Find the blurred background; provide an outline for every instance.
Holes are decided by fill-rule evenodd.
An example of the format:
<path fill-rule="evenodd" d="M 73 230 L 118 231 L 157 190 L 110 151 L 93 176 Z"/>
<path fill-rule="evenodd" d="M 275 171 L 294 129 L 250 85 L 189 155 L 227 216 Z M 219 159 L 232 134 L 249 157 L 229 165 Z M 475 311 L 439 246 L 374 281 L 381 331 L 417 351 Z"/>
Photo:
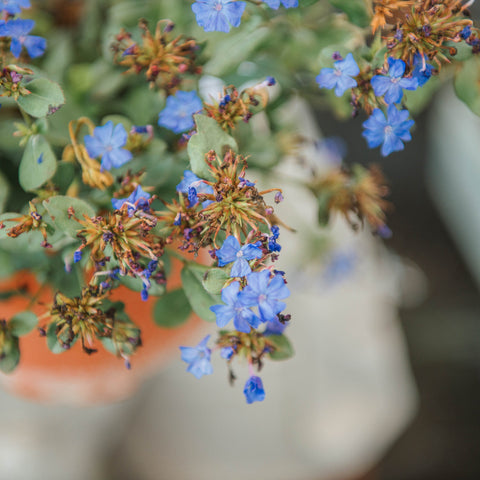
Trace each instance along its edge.
<path fill-rule="evenodd" d="M 66 479 L 121 480 L 240 479 L 253 474 L 258 480 L 467 480 L 480 478 L 480 415 L 480 299 L 475 246 L 480 219 L 476 217 L 475 186 L 480 178 L 479 146 L 475 134 L 460 139 L 461 132 L 479 132 L 480 124 L 459 101 L 452 101 L 447 88 L 435 97 L 433 106 L 417 117 L 413 139 L 404 150 L 385 159 L 365 146 L 360 121 L 337 122 L 327 110 L 314 113 L 321 136 L 344 138 L 347 148 L 346 162 L 379 163 L 388 179 L 394 208 L 387 219 L 393 234 L 384 244 L 368 235 L 354 234 L 340 221 L 333 225 L 332 239 L 338 243 L 342 261 L 320 269 L 308 268 L 299 259 L 305 246 L 299 236 L 285 234 L 283 245 L 293 294 L 289 307 L 294 316 L 289 335 L 298 353 L 294 360 L 267 366 L 262 374 L 268 395 L 264 403 L 246 406 L 242 394 L 243 376 L 234 388 L 228 387 L 226 370 L 220 361 L 214 364 L 217 375 L 197 381 L 185 372 L 179 358 L 174 358 L 168 366 L 144 384 L 132 398 L 113 405 L 85 407 L 38 405 L 0 390 L 0 480 Z M 286 197 L 281 214 L 306 228 L 315 209 L 292 185 L 285 185 Z M 286 162 L 278 172 L 280 178 L 293 170 Z M 289 198 L 295 198 L 299 210 L 289 210 Z M 295 114 L 308 123 L 312 120 L 300 110 Z M 313 126 L 312 139 L 319 134 Z M 467 180 L 460 172 L 469 172 Z"/>

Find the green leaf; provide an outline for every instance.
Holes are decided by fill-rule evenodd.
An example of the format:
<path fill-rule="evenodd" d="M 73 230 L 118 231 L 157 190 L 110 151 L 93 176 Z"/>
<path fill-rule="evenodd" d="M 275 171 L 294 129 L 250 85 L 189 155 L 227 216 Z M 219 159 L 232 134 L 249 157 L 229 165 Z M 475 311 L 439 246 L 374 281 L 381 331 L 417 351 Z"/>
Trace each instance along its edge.
<path fill-rule="evenodd" d="M 2 173 L 0 170 L 0 213 L 3 213 L 8 197 L 10 189 L 8 182 L 6 178 Z"/>
<path fill-rule="evenodd" d="M 140 278 L 127 276 L 119 276 L 120 282 L 121 283 L 131 290 L 137 292 L 141 292 L 143 289 L 143 282 Z M 151 282 L 151 286 L 148 291 L 149 295 L 154 296 L 162 296 L 165 292 L 165 286 L 157 283 L 153 281 Z"/>
<path fill-rule="evenodd" d="M 215 46 L 215 50 L 211 54 L 211 59 L 205 67 L 205 73 L 215 76 L 221 77 L 235 70 L 235 68 L 248 58 L 271 33 L 270 29 L 264 26 L 260 26 L 262 19 L 259 17 L 255 17 L 244 27 L 243 31 L 238 32 L 234 35 L 226 36 Z"/>
<path fill-rule="evenodd" d="M 47 140 L 41 135 L 34 135 L 29 138 L 19 168 L 19 180 L 20 184 L 25 191 L 31 191 L 39 188 L 55 174 L 57 163 L 55 156 Z"/>
<path fill-rule="evenodd" d="M 44 117 L 53 113 L 65 103 L 65 100 L 63 92 L 59 85 L 45 78 L 38 78 L 27 83 L 23 83 L 23 86 L 28 89 L 31 93 L 21 97 L 17 101 L 18 105 L 28 114 L 34 117 Z"/>
<path fill-rule="evenodd" d="M 367 6 L 365 0 L 329 0 L 332 5 L 337 8 L 344 12 L 347 16 L 350 22 L 362 28 L 367 27 L 371 23 L 371 18 L 368 12 Z"/>
<path fill-rule="evenodd" d="M 462 64 L 462 68 L 457 71 L 454 82 L 455 91 L 459 99 L 463 101 L 470 109 L 474 113 L 480 116 L 480 59 L 476 56 Z"/>
<path fill-rule="evenodd" d="M 193 173 L 204 179 L 211 179 L 212 177 L 209 168 L 205 161 L 205 156 L 210 150 L 214 150 L 220 157 L 230 148 L 237 151 L 238 147 L 236 141 L 222 129 L 214 119 L 206 116 L 198 114 L 194 116 L 197 133 L 192 136 L 188 143 L 187 149 Z"/>
<path fill-rule="evenodd" d="M 67 191 L 68 187 L 71 185 L 75 178 L 75 166 L 73 163 L 60 161 L 57 165 L 57 169 L 52 181 L 59 190 L 59 192 L 63 193 Z"/>
<path fill-rule="evenodd" d="M 271 335 L 267 337 L 269 341 L 271 341 L 275 347 L 275 351 L 271 352 L 269 355 L 272 360 L 284 360 L 290 358 L 294 355 L 294 351 L 292 346 L 290 342 L 286 336 L 282 335 Z"/>
<path fill-rule="evenodd" d="M 182 270 L 181 277 L 184 290 L 193 311 L 203 319 L 210 322 L 214 322 L 216 318 L 215 314 L 210 310 L 210 306 L 222 303 L 219 295 L 213 295 L 206 291 L 202 283 L 207 267 L 200 266 L 193 264 L 187 264 Z"/>
<path fill-rule="evenodd" d="M 69 218 L 68 208 L 72 207 L 75 213 L 75 215 L 79 220 L 83 220 L 85 215 L 88 217 L 92 217 L 95 215 L 95 211 L 92 206 L 83 200 L 78 198 L 65 196 L 56 196 L 42 202 L 45 208 L 46 208 L 56 227 L 63 232 L 75 239 L 77 232 L 83 227 L 72 217 Z"/>
<path fill-rule="evenodd" d="M 203 277 L 202 282 L 205 289 L 211 294 L 216 295 L 220 295 L 221 291 L 223 288 L 226 282 L 230 277 L 226 270 L 221 268 L 214 268 L 207 271 Z"/>
<path fill-rule="evenodd" d="M 318 221 L 320 226 L 325 227 L 328 225 L 330 218 L 330 213 L 329 206 L 332 194 L 328 192 L 326 193 L 321 193 L 318 197 Z"/>
<path fill-rule="evenodd" d="M 14 263 L 12 257 L 13 256 L 6 251 L 0 250 L 0 266 L 1 264 L 0 273 L 0 279 L 4 279 L 8 278 L 15 272 L 15 268 Z M 0 299 L 5 297 L 1 297 L 7 292 L 2 292 L 0 295 Z"/>
<path fill-rule="evenodd" d="M 5 343 L 3 348 L 2 353 L 3 358 L 0 359 L 0 370 L 4 373 L 11 373 L 15 369 L 19 362 L 20 358 L 19 342 L 17 337 L 12 336 L 7 339 Z"/>
<path fill-rule="evenodd" d="M 25 311 L 15 315 L 9 322 L 9 327 L 12 334 L 17 337 L 23 336 L 29 333 L 37 326 L 38 322 L 38 318 L 33 312 L 29 311 Z"/>
<path fill-rule="evenodd" d="M 181 325 L 186 322 L 191 313 L 191 307 L 183 289 L 180 288 L 166 293 L 165 295 L 158 299 L 155 305 L 153 314 L 155 323 L 159 326 L 167 328 L 174 328 Z"/>
<path fill-rule="evenodd" d="M 434 95 L 445 82 L 437 75 L 431 77 L 427 83 L 423 86 L 414 91 L 408 91 L 405 96 L 404 103 L 411 115 L 411 117 L 414 117 L 421 113 L 430 103 Z"/>

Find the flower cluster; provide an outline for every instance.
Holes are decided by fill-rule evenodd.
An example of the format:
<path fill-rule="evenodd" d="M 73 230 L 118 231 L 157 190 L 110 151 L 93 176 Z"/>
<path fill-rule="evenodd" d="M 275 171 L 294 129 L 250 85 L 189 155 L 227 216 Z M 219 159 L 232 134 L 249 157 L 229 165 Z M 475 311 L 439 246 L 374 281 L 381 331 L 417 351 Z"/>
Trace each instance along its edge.
<path fill-rule="evenodd" d="M 310 99 L 310 88 L 317 92 L 312 73 L 314 58 L 306 45 L 326 53 L 326 28 L 349 27 L 334 36 L 345 57 L 336 52 L 315 79 L 320 88 L 333 91 L 329 97 L 340 110 L 364 115 L 363 133 L 369 148 L 379 148 L 383 157 L 404 148 L 415 122 L 409 116 L 416 95 L 428 96 L 440 82 L 429 80 L 454 61 L 457 94 L 463 89 L 465 102 L 475 110 L 479 76 L 473 55 L 480 52 L 480 36 L 467 12 L 472 0 L 376 0 L 355 2 L 354 15 L 350 2 L 322 2 L 291 0 L 192 0 L 167 11 L 187 13 L 179 24 L 199 26 L 207 32 L 232 32 L 229 40 L 217 33 L 204 44 L 187 35 L 173 34 L 174 22 L 161 19 L 153 30 L 141 19 L 139 36 L 122 29 L 111 44 L 103 29 L 86 28 L 79 12 L 63 33 L 67 39 L 42 62 L 47 40 L 35 35 L 34 21 L 18 17 L 32 0 L 0 0 L 0 95 L 10 97 L 3 108 L 2 131 L 8 131 L 13 119 L 21 153 L 5 142 L 6 167 L 0 170 L 0 256 L 13 270 L 32 265 L 53 288 L 54 297 L 45 303 L 40 331 L 50 349 L 57 353 L 71 348 L 79 338 L 85 353 L 94 354 L 99 343 L 130 365 L 130 358 L 141 344 L 139 329 L 131 322 L 121 302 L 111 303 L 118 286 L 133 290 L 159 326 L 171 328 L 186 322 L 192 312 L 220 328 L 216 341 L 209 334 L 195 347 L 180 346 L 181 358 L 196 378 L 213 373 L 211 358 L 216 352 L 225 362 L 233 383 L 235 362 L 246 365 L 244 393 L 247 403 L 262 401 L 266 393 L 258 373 L 267 360 L 287 359 L 294 353 L 285 332 L 292 316 L 284 312 L 290 292 L 285 273 L 274 267 L 282 252 L 280 233 L 289 228 L 275 215 L 274 207 L 284 199 L 279 188 L 262 189 L 249 179 L 248 164 L 268 171 L 285 155 L 297 158 L 299 169 L 309 163 L 312 176 L 303 183 L 318 199 L 318 222 L 324 225 L 332 214 L 341 214 L 354 229 L 363 224 L 383 238 L 391 233 L 386 225 L 387 183 L 378 169 L 341 165 L 342 149 L 323 143 L 335 166 L 323 171 L 307 157 L 316 141 L 302 131 L 291 132 L 290 101 L 299 95 Z M 0 371 L 11 371 L 19 361 L 18 336 L 38 320 L 25 317 L 0 321 Z M 101 7 L 107 26 L 118 25 L 127 11 L 123 0 Z M 340 257 L 333 260 L 326 276 L 337 277 L 349 268 L 351 257 Z M 212 81 L 226 86 L 205 100 L 207 82 L 200 78 L 204 61 Z M 39 25 L 47 35 L 51 26 L 68 23 L 53 11 Z M 170 269 L 181 265 L 181 285 L 166 285 Z M 159 8 L 147 1 L 141 12 L 153 23 Z M 104 55 L 111 45 L 113 61 L 95 58 L 101 44 Z M 322 20 L 330 10 L 334 19 L 339 10 L 345 12 L 334 22 Z M 66 98 L 74 102 L 54 118 Z M 49 75 L 66 80 L 62 86 L 49 79 Z M 23 65 L 35 58 L 39 68 Z M 301 13 L 315 14 L 302 22 Z M 73 55 L 71 70 L 65 63 Z"/>
<path fill-rule="evenodd" d="M 382 155 L 386 156 L 395 151 L 403 150 L 404 146 L 403 142 L 411 140 L 410 129 L 414 124 L 414 120 L 408 120 L 409 112 L 405 109 L 400 110 L 394 105 L 401 102 L 404 89 L 415 90 L 428 80 L 426 70 L 416 70 L 409 76 L 405 76 L 406 63 L 401 59 L 388 58 L 388 69 L 383 73 L 371 76 L 368 71 L 362 73 L 354 59 L 352 54 L 348 54 L 346 58 L 335 62 L 333 69 L 327 68 L 323 69 L 317 77 L 317 82 L 321 88 L 335 89 L 336 96 L 342 96 L 347 90 L 352 89 L 352 102 L 356 107 L 360 105 L 371 115 L 369 119 L 363 123 L 365 130 L 363 134 L 371 148 L 382 146 L 381 151 Z M 388 107 L 387 118 L 381 108 L 382 103 Z M 421 77 L 421 83 L 417 77 Z"/>
<path fill-rule="evenodd" d="M 215 119 L 220 126 L 226 131 L 231 131 L 239 121 L 248 122 L 253 115 L 260 109 L 265 107 L 269 101 L 268 87 L 275 85 L 275 79 L 269 76 L 266 80 L 252 87 L 247 88 L 240 93 L 233 85 L 224 88 L 218 100 L 211 104 L 205 104 L 205 111 L 208 116 Z"/>
<path fill-rule="evenodd" d="M 229 150 L 222 160 L 213 152 L 209 152 L 206 159 L 215 182 L 203 181 L 187 170 L 183 180 L 177 188 L 184 196 L 177 205 L 181 208 L 174 220 L 178 235 L 183 227 L 185 241 L 195 250 L 202 246 L 213 245 L 212 256 L 216 259 L 218 270 L 225 272 L 220 290 L 222 303 L 209 307 L 215 316 L 217 327 L 224 328 L 233 320 L 234 333 L 222 333 L 217 343 L 221 350 L 220 355 L 230 363 L 235 356 L 245 357 L 251 369 L 256 364 L 260 369 L 262 357 L 277 351 L 275 343 L 266 338 L 273 333 L 269 329 L 274 323 L 287 318 L 281 313 L 287 305 L 282 301 L 290 295 L 284 277 L 284 273 L 276 271 L 268 261 L 275 261 L 281 248 L 278 243 L 279 229 L 277 225 L 270 225 L 274 218 L 273 209 L 264 203 L 263 195 L 270 192 L 259 192 L 253 183 L 245 179 L 246 161 Z M 198 378 L 212 372 L 210 361 L 211 350 L 207 346 L 208 336 L 196 347 L 182 347 L 182 359 L 189 364 L 187 370 Z M 263 400 L 264 392 L 260 379 L 251 373 L 244 392 L 248 403 Z M 221 247 L 216 248 L 220 231 L 226 235 Z M 260 224 L 271 227 L 271 235 L 261 232 Z M 167 218 L 171 220 L 175 209 L 171 207 L 171 212 Z M 275 335 L 282 335 L 283 331 L 276 330 Z"/>
<path fill-rule="evenodd" d="M 174 28 L 174 24 L 167 20 L 158 21 L 154 34 L 151 33 L 145 20 L 141 20 L 139 26 L 142 31 L 142 44 L 136 43 L 129 32 L 122 30 L 116 37 L 116 41 L 111 45 L 115 55 L 115 63 L 128 68 L 127 73 L 140 74 L 143 70 L 151 88 L 163 89 L 168 95 L 174 94 L 180 86 L 187 75 L 199 75 L 203 69 L 197 63 L 197 52 L 199 48 L 194 39 L 182 36 L 172 37 L 171 33 Z"/>
<path fill-rule="evenodd" d="M 456 49 L 451 44 L 465 41 L 475 47 L 474 34 L 472 37 L 472 20 L 466 16 L 468 6 L 471 2 L 463 3 L 459 0 L 448 0 L 440 2 L 433 0 L 413 0 L 405 1 L 379 0 L 375 3 L 375 14 L 372 20 L 372 30 L 381 29 L 387 45 L 388 54 L 404 61 L 411 67 L 417 54 L 429 61 L 433 61 L 439 66 L 443 63 L 449 63 L 449 57 L 456 54 Z"/>
<path fill-rule="evenodd" d="M 386 41 L 387 49 L 385 66 L 373 73 L 369 63 L 361 70 L 350 52 L 344 60 L 338 53 L 334 53 L 334 68 L 323 68 L 317 78 L 317 82 L 320 88 L 335 89 L 336 96 L 342 96 L 347 90 L 351 90 L 355 115 L 361 108 L 371 117 L 363 123 L 365 130 L 364 135 L 370 148 L 381 146 L 381 154 L 385 156 L 404 149 L 404 142 L 411 140 L 410 129 L 414 123 L 406 109 L 399 109 L 393 105 L 403 102 L 404 90 L 416 90 L 424 85 L 436 71 L 430 62 L 434 62 L 439 68 L 443 64 L 450 62 L 450 58 L 456 54 L 456 48 L 451 44 L 464 42 L 472 47 L 472 53 L 478 53 L 480 45 L 477 32 L 472 26 L 472 21 L 465 16 L 468 4 L 463 5 L 459 0 L 440 2 L 433 0 L 374 0 L 374 14 L 371 25 L 374 32 L 380 28 Z M 382 111 L 387 107 L 387 115 Z"/>
<path fill-rule="evenodd" d="M 334 168 L 326 174 L 315 176 L 312 181 L 310 187 L 319 199 L 319 221 L 323 224 L 327 223 L 332 213 L 340 213 L 351 224 L 353 228 L 357 228 L 356 220 L 362 224 L 366 222 L 374 233 L 382 234 L 387 229 L 385 212 L 389 206 L 388 202 L 383 199 L 389 192 L 384 178 L 378 167 L 372 167 L 368 170 L 359 165 L 353 165 L 351 172 L 341 167 Z"/>
<path fill-rule="evenodd" d="M 80 297 L 70 298 L 60 293 L 55 294 L 54 300 L 47 313 L 42 318 L 47 318 L 47 324 L 40 330 L 46 335 L 51 333 L 55 335 L 61 349 L 68 350 L 80 338 L 83 350 L 90 355 L 97 351 L 94 345 L 95 340 L 105 341 L 107 338 L 111 341 L 116 353 L 124 358 L 126 367 L 130 369 L 130 357 L 141 344 L 140 331 L 133 323 L 123 317 L 121 313 L 117 311 L 117 307 L 110 305 L 106 298 L 108 291 L 99 286 L 90 285 L 82 290 Z"/>

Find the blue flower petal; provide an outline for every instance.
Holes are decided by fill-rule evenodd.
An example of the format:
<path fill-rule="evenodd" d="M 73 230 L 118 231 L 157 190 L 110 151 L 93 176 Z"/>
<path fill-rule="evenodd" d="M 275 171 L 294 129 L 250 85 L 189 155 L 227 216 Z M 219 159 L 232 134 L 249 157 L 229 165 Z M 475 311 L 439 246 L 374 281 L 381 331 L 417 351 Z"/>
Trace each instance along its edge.
<path fill-rule="evenodd" d="M 249 264 L 245 258 L 238 258 L 234 263 L 231 270 L 230 275 L 230 277 L 243 277 L 251 273 L 252 272 L 251 268 Z"/>
<path fill-rule="evenodd" d="M 222 267 L 236 260 L 237 258 L 237 254 L 240 250 L 240 245 L 237 239 L 233 235 L 229 235 L 224 242 L 221 248 L 216 251 L 219 266 Z"/>
<path fill-rule="evenodd" d="M 256 376 L 251 376 L 247 381 L 244 388 L 243 392 L 246 398 L 247 403 L 251 404 L 257 401 L 263 401 L 265 398 L 265 393 L 262 381 L 260 377 Z"/>

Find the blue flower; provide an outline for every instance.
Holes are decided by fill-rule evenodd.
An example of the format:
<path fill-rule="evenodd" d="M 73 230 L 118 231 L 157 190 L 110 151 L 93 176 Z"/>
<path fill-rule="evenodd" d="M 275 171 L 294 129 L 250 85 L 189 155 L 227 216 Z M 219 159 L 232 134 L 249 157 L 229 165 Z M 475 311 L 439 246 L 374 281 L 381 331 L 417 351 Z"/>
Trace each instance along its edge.
<path fill-rule="evenodd" d="M 235 351 L 231 346 L 226 346 L 228 347 L 223 347 L 220 352 L 220 356 L 225 359 L 228 360 L 234 355 Z"/>
<path fill-rule="evenodd" d="M 127 133 L 122 124 L 118 124 L 114 130 L 112 121 L 108 121 L 104 126 L 95 127 L 93 135 L 86 135 L 84 139 L 85 144 L 88 154 L 92 159 L 101 156 L 101 166 L 102 170 L 109 170 L 113 167 L 118 168 L 132 159 L 132 153 L 123 148 L 127 142 Z"/>
<path fill-rule="evenodd" d="M 35 22 L 32 20 L 17 19 L 0 23 L 0 37 L 11 37 L 10 51 L 17 59 L 20 55 L 24 45 L 30 57 L 33 58 L 43 55 L 46 48 L 46 40 L 41 37 L 27 34 L 34 28 Z"/>
<path fill-rule="evenodd" d="M 320 88 L 335 89 L 335 94 L 339 97 L 343 95 L 346 90 L 357 86 L 357 81 L 350 77 L 356 76 L 361 72 L 351 53 L 350 52 L 344 60 L 339 60 L 334 63 L 334 68 L 323 68 L 320 72 L 320 74 L 315 78 Z"/>
<path fill-rule="evenodd" d="M 278 9 L 280 5 L 280 3 L 286 8 L 293 8 L 298 7 L 298 0 L 264 0 L 264 4 L 265 2 L 269 7 L 274 9 Z"/>
<path fill-rule="evenodd" d="M 248 404 L 250 404 L 256 401 L 263 401 L 265 398 L 265 393 L 261 378 L 257 376 L 250 376 L 245 385 L 243 393 L 245 394 L 246 400 Z"/>
<path fill-rule="evenodd" d="M 211 352 L 207 345 L 210 335 L 207 335 L 196 347 L 185 347 L 183 346 L 179 347 L 181 351 L 181 359 L 189 364 L 186 371 L 193 374 L 198 379 L 204 375 L 213 374 L 213 368 L 210 362 Z"/>
<path fill-rule="evenodd" d="M 382 145 L 381 152 L 382 156 L 386 156 L 395 151 L 399 151 L 404 149 L 404 145 L 401 141 L 408 141 L 412 139 L 409 130 L 416 123 L 412 120 L 408 120 L 409 114 L 408 110 L 398 110 L 393 103 L 387 108 L 388 121 L 381 109 L 375 109 L 372 114 L 363 124 L 365 130 L 362 134 L 366 139 L 369 147 L 374 148 Z"/>
<path fill-rule="evenodd" d="M 247 285 L 241 293 L 240 298 L 241 304 L 249 307 L 258 306 L 261 319 L 264 323 L 270 321 L 277 317 L 278 312 L 279 314 L 287 305 L 279 300 L 289 297 L 290 292 L 286 285 L 284 280 L 281 275 L 276 275 L 270 280 L 270 273 L 267 269 L 263 271 L 251 273 L 247 278 Z"/>
<path fill-rule="evenodd" d="M 30 4 L 29 0 L 0 0 L 0 11 L 6 11 L 8 14 L 13 15 L 17 14 L 21 12 L 21 8 L 30 8 Z"/>
<path fill-rule="evenodd" d="M 248 244 L 241 246 L 237 239 L 234 236 L 230 235 L 224 242 L 221 248 L 216 251 L 216 255 L 219 261 L 219 266 L 222 267 L 234 261 L 230 274 L 231 277 L 242 277 L 251 273 L 251 269 L 248 261 L 261 258 L 263 257 L 263 253 L 257 244 Z"/>
<path fill-rule="evenodd" d="M 430 79 L 435 68 L 431 65 L 425 62 L 424 58 L 419 54 L 415 54 L 414 59 L 414 68 L 412 72 L 412 78 L 416 79 L 420 88 Z"/>
<path fill-rule="evenodd" d="M 388 76 L 380 75 L 375 75 L 371 80 L 371 84 L 374 90 L 375 96 L 380 96 L 384 95 L 384 99 L 387 104 L 398 103 L 403 99 L 403 89 L 412 90 L 416 90 L 418 87 L 418 80 L 415 78 L 403 78 L 405 71 L 406 65 L 404 61 L 400 59 L 395 59 L 389 56 L 388 61 L 389 67 Z"/>
<path fill-rule="evenodd" d="M 166 101 L 166 108 L 159 113 L 158 125 L 166 128 L 177 134 L 190 130 L 195 126 L 193 115 L 202 110 L 203 106 L 201 99 L 197 95 L 196 91 L 191 91 L 187 92 L 178 90 L 174 96 L 169 96 Z"/>
<path fill-rule="evenodd" d="M 331 256 L 325 266 L 323 275 L 326 282 L 333 284 L 342 280 L 349 276 L 354 270 L 358 260 L 357 255 L 352 251 L 335 251 Z"/>
<path fill-rule="evenodd" d="M 210 307 L 210 309 L 216 316 L 216 322 L 218 327 L 222 328 L 226 326 L 233 317 L 234 321 L 234 325 L 235 329 L 241 332 L 248 333 L 250 332 L 250 327 L 257 328 L 260 324 L 260 319 L 256 316 L 252 310 L 248 308 L 243 304 L 239 295 L 240 286 L 239 282 L 235 281 L 223 289 L 221 295 L 222 301 L 227 305 L 215 305 Z"/>
<path fill-rule="evenodd" d="M 114 209 L 120 210 L 125 203 L 127 203 L 128 207 L 127 209 L 129 217 L 133 216 L 134 212 L 138 209 L 144 209 L 149 207 L 148 199 L 150 199 L 151 195 L 143 190 L 141 186 L 137 186 L 136 188 L 129 197 L 122 199 L 112 199 L 112 204 Z"/>
<path fill-rule="evenodd" d="M 279 335 L 283 334 L 284 331 L 288 325 L 279 321 L 278 317 L 275 317 L 274 319 L 267 322 L 266 327 L 264 333 L 263 331 L 264 336 L 275 335 Z"/>
<path fill-rule="evenodd" d="M 189 170 L 185 170 L 183 179 L 176 187 L 177 192 L 185 193 L 189 196 L 189 200 L 196 200 L 192 205 L 191 201 L 189 207 L 193 207 L 198 201 L 198 198 L 194 198 L 190 193 L 190 189 L 194 188 L 196 196 L 200 193 L 207 194 L 214 194 L 213 187 L 209 185 L 192 172 Z M 204 209 L 214 201 L 207 200 L 201 203 Z"/>
<path fill-rule="evenodd" d="M 226 33 L 230 31 L 230 26 L 234 27 L 238 27 L 241 21 L 241 17 L 247 4 L 243 1 L 229 0 L 198 0 L 192 5 L 192 9 L 195 14 L 198 25 L 204 28 L 205 32 L 218 31 Z"/>

